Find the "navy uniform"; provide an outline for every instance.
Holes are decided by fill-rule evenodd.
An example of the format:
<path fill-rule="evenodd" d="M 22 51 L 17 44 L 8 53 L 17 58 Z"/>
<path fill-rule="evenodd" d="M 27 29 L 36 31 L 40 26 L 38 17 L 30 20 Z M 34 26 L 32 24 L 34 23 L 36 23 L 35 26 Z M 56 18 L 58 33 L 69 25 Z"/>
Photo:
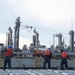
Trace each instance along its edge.
<path fill-rule="evenodd" d="M 48 69 L 52 68 L 51 67 L 51 62 L 52 54 L 50 50 L 50 48 L 48 48 L 45 52 L 44 56 L 43 69 L 46 69 L 46 65 L 48 62 Z"/>
<path fill-rule="evenodd" d="M 11 58 L 13 53 L 12 46 L 11 47 L 10 45 L 5 53 L 4 65 L 4 69 L 5 71 L 6 67 L 8 63 L 8 68 L 11 69 Z"/>
<path fill-rule="evenodd" d="M 67 58 L 69 58 L 67 51 L 66 50 L 62 52 L 61 57 L 61 69 L 63 69 L 63 65 L 65 65 L 65 67 L 68 71 L 68 67 Z"/>

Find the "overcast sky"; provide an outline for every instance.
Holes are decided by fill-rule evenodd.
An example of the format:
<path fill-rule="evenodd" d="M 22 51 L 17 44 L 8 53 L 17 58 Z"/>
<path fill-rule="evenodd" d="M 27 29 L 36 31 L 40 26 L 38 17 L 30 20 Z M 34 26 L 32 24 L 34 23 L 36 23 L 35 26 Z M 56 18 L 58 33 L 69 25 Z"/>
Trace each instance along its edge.
<path fill-rule="evenodd" d="M 21 17 L 21 25 L 24 25 L 25 27 L 26 24 L 32 26 L 33 26 L 33 28 L 31 32 L 29 33 L 28 34 L 27 29 L 24 29 L 20 28 L 20 48 L 22 48 L 23 44 L 27 44 L 29 47 L 29 45 L 32 41 L 32 37 L 34 33 L 33 34 L 33 30 L 36 26 L 36 29 L 39 34 L 40 43 L 43 44 L 44 44 L 49 47 L 52 43 L 53 45 L 53 34 L 57 34 L 61 33 L 62 34 L 66 44 L 69 44 L 69 34 L 68 34 L 71 29 L 75 30 L 75 0 L 0 0 L 0 42 L 6 43 L 5 42 L 6 38 L 6 32 L 8 32 L 8 27 L 11 27 L 13 30 L 14 32 L 15 23 L 16 19 L 18 16 Z M 57 44 L 57 40 L 55 40 L 56 45 Z M 73 24 L 73 29 L 72 27 Z M 57 39 L 56 37 L 55 39 Z"/>

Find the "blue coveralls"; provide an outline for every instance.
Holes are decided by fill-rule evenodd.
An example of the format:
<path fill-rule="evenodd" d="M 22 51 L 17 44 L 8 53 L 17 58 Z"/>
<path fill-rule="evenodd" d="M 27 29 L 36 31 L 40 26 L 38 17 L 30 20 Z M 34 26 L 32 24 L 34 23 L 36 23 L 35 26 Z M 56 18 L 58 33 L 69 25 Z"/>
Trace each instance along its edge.
<path fill-rule="evenodd" d="M 61 56 L 61 61 L 60 66 L 61 64 L 61 71 L 63 68 L 64 70 L 63 65 L 65 65 L 65 67 L 68 71 L 68 67 L 67 58 L 69 58 L 68 54 L 66 58 L 65 58 Z M 64 52 L 65 52 L 65 51 L 64 50 Z M 63 53 L 63 52 L 62 51 L 62 53 Z"/>
<path fill-rule="evenodd" d="M 44 57 L 43 68 L 44 69 L 46 69 L 46 65 L 48 62 L 48 69 L 52 68 L 51 67 L 51 63 L 52 53 L 50 53 L 50 56 L 46 55 Z"/>
<path fill-rule="evenodd" d="M 65 66 L 68 71 L 67 59 L 68 58 L 62 58 L 61 61 L 61 71 L 63 69 L 63 65 L 65 65 Z"/>
<path fill-rule="evenodd" d="M 4 69 L 5 71 L 6 67 L 8 63 L 8 68 L 11 69 L 11 57 L 10 56 L 6 56 L 4 60 Z"/>

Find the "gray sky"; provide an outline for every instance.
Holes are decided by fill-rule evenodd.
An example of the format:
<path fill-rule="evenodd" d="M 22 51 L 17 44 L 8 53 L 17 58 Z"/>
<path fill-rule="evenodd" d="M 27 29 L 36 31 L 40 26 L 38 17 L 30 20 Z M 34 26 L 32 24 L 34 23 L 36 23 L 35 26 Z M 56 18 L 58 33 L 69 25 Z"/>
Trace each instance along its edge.
<path fill-rule="evenodd" d="M 31 26 L 36 27 L 36 29 L 40 35 L 39 38 L 40 36 L 40 43 L 43 44 L 47 45 L 49 47 L 52 43 L 53 45 L 53 34 L 57 34 L 62 33 L 64 40 L 65 38 L 65 43 L 68 44 L 69 44 L 69 34 L 68 34 L 69 32 L 72 28 L 72 22 L 73 24 L 73 31 L 75 28 L 75 20 L 74 22 L 75 18 L 75 0 L 0 0 L 0 42 L 1 42 L 5 43 L 6 37 L 6 32 L 8 32 L 8 27 L 10 27 L 14 30 L 15 25 L 15 21 L 18 16 L 22 17 L 21 18 L 21 25 L 26 25 L 26 24 Z M 26 29 L 20 29 L 20 48 L 22 48 L 23 44 L 27 44 L 28 45 L 32 42 L 33 30 L 29 33 L 28 33 Z M 55 38 L 56 39 L 55 41 L 57 45 L 57 38 Z M 72 16 L 73 18 L 73 23 L 72 20 Z"/>

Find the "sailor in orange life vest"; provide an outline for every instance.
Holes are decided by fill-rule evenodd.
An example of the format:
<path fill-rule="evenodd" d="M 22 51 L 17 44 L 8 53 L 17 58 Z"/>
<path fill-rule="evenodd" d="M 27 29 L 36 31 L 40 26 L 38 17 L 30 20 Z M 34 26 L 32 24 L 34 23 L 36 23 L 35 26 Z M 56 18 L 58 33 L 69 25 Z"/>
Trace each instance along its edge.
<path fill-rule="evenodd" d="M 61 55 L 61 69 L 63 69 L 63 65 L 65 65 L 65 67 L 68 71 L 67 59 L 68 58 L 69 58 L 67 51 L 68 50 L 64 50 Z"/>
<path fill-rule="evenodd" d="M 6 67 L 8 63 L 8 68 L 11 69 L 11 59 L 13 52 L 12 46 L 10 45 L 6 51 L 5 54 L 4 65 L 4 69 L 5 71 Z"/>
<path fill-rule="evenodd" d="M 48 62 L 48 69 L 52 68 L 51 67 L 51 60 L 52 56 L 51 49 L 49 47 L 45 52 L 44 56 L 43 69 L 46 69 L 46 65 Z"/>

